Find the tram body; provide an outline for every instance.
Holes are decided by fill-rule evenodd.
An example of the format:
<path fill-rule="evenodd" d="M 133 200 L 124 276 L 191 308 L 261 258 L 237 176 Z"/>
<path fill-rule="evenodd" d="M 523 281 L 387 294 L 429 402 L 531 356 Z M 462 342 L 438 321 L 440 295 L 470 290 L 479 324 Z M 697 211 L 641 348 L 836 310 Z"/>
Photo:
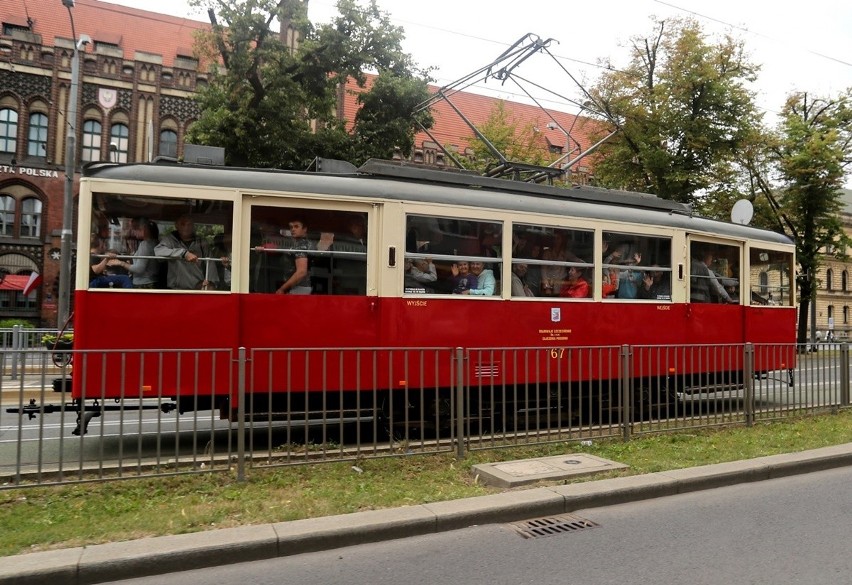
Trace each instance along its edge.
<path fill-rule="evenodd" d="M 78 254 L 74 311 L 75 351 L 72 391 L 76 401 L 169 396 L 181 411 L 211 408 L 234 412 L 238 373 L 234 357 L 243 347 L 249 360 L 245 391 L 265 410 L 312 410 L 329 407 L 328 396 L 338 396 L 334 408 L 371 404 L 394 391 L 454 387 L 458 371 L 448 357 L 457 347 L 470 350 L 463 374 L 467 381 L 504 387 L 544 380 L 551 383 L 621 377 L 617 352 L 599 352 L 593 362 L 572 348 L 636 346 L 663 348 L 641 365 L 642 378 L 688 380 L 708 374 L 743 372 L 742 352 L 732 352 L 725 364 L 679 357 L 677 347 L 698 344 L 717 347 L 772 343 L 789 349 L 755 355 L 754 371 L 793 368 L 795 340 L 794 247 L 787 237 L 772 232 L 695 217 L 687 207 L 645 195 L 590 188 L 564 189 L 370 161 L 358 170 L 332 174 L 148 164 L 96 164 L 85 168 L 81 182 L 78 250 L 86 250 L 94 233 L 122 258 L 132 259 L 135 221 L 156 221 L 164 232 L 182 215 L 194 216 L 199 237 L 212 242 L 224 233 L 230 237 L 224 263 L 214 251 L 204 261 L 207 275 L 218 272 L 215 290 L 93 289 L 83 253 Z M 275 294 L 293 254 L 287 224 L 297 218 L 309 227 L 312 295 Z M 498 277 L 492 295 L 457 294 L 453 266 L 480 261 Z M 666 287 L 654 298 L 608 296 L 606 281 L 641 290 L 653 270 Z M 697 302 L 694 296 L 704 277 L 724 282 L 731 302 Z M 565 294 L 573 267 L 588 284 L 588 296 L 581 298 L 552 294 L 553 281 Z M 435 265 L 436 281 L 424 284 L 409 280 L 411 264 L 426 266 Z M 523 263 L 531 296 L 513 295 L 511 274 Z M 698 248 L 716 257 L 711 277 L 698 275 Z M 361 240 L 353 244 L 347 225 L 361 224 Z M 323 395 L 322 403 L 312 404 L 311 395 Z M 621 245 L 619 258 L 606 253 Z"/>

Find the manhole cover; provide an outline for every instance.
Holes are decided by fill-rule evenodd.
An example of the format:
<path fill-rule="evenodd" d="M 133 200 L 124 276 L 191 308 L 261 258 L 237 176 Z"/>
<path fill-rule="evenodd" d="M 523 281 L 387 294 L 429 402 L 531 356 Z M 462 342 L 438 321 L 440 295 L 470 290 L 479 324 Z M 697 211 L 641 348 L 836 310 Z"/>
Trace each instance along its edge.
<path fill-rule="evenodd" d="M 509 524 L 525 538 L 531 538 L 542 537 L 575 532 L 585 529 L 598 527 L 599 525 L 586 519 L 570 515 L 560 515 L 523 521 Z"/>

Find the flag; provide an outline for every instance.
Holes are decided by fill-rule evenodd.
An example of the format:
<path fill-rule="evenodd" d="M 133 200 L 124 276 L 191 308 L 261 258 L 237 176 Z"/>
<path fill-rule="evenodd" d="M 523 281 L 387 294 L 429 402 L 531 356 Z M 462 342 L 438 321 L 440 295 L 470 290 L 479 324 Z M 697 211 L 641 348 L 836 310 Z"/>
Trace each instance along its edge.
<path fill-rule="evenodd" d="M 23 295 L 27 296 L 34 291 L 41 285 L 42 279 L 41 275 L 37 272 L 33 271 L 30 275 L 28 280 L 23 289 Z"/>

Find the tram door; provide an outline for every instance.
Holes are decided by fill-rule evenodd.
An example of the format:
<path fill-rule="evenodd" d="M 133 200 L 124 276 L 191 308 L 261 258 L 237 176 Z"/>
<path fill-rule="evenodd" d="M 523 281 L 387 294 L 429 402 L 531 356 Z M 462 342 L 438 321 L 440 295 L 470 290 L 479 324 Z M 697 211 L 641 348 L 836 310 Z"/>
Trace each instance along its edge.
<path fill-rule="evenodd" d="M 269 311 L 255 316 L 266 326 L 274 324 L 283 327 L 299 322 L 304 324 L 300 332 L 302 342 L 317 346 L 339 343 L 343 346 L 373 342 L 376 317 L 375 302 L 370 306 L 369 299 L 375 300 L 375 279 L 372 275 L 371 251 L 379 249 L 374 242 L 378 233 L 375 206 L 369 205 L 277 197 L 245 197 L 241 221 L 242 267 L 240 291 L 248 293 L 246 311 Z M 286 306 L 287 316 L 280 314 Z M 285 317 L 288 323 L 277 321 Z"/>

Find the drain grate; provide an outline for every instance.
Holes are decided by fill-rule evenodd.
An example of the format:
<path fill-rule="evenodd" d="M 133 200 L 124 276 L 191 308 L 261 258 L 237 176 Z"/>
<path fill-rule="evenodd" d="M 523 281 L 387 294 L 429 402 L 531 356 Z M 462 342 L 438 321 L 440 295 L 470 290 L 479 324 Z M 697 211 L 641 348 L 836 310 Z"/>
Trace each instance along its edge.
<path fill-rule="evenodd" d="M 523 521 L 509 524 L 525 538 L 535 538 L 575 532 L 585 529 L 599 527 L 599 525 L 586 519 L 570 515 L 560 515 Z"/>

